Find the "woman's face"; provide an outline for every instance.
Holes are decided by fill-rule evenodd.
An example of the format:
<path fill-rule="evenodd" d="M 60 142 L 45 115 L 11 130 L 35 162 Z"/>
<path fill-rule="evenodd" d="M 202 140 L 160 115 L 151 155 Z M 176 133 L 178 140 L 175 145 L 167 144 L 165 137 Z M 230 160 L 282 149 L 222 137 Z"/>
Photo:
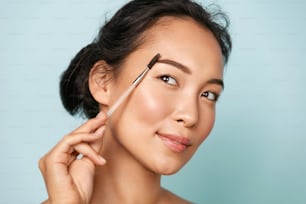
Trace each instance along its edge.
<path fill-rule="evenodd" d="M 205 29 L 190 19 L 174 18 L 167 17 L 160 20 L 157 24 L 147 31 L 145 38 L 145 43 L 128 57 L 122 66 L 122 70 L 119 77 L 113 83 L 110 107 L 144 69 L 154 55 L 160 53 L 161 57 L 129 97 L 109 119 L 109 125 L 112 135 L 121 147 L 132 157 L 150 170 L 159 174 L 172 174 L 179 170 L 192 156 L 200 145 L 207 137 L 213 126 L 215 118 L 215 108 L 217 96 L 222 92 L 223 64 L 223 58 L 219 45 L 211 32 Z"/>

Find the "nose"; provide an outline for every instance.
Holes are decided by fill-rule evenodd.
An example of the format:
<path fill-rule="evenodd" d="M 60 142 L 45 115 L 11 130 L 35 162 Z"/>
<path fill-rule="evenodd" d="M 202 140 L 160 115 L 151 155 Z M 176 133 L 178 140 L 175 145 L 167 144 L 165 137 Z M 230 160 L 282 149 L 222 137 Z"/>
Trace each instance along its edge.
<path fill-rule="evenodd" d="M 184 97 L 176 103 L 175 111 L 173 112 L 173 116 L 174 120 L 184 125 L 184 126 L 189 128 L 194 126 L 197 124 L 199 117 L 199 110 L 197 100 L 193 99 L 190 97 Z"/>

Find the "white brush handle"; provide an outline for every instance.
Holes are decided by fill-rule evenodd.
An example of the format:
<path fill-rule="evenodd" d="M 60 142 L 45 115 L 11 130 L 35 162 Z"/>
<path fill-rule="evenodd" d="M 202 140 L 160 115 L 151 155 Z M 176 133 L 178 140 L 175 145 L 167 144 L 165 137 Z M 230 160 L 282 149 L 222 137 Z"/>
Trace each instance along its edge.
<path fill-rule="evenodd" d="M 119 98 L 112 107 L 108 110 L 107 115 L 109 118 L 112 114 L 121 104 L 130 94 L 134 89 L 140 82 L 148 71 L 149 71 L 149 68 L 147 67 L 132 84 Z"/>
<path fill-rule="evenodd" d="M 115 103 L 115 104 L 108 110 L 107 115 L 109 118 L 112 114 L 127 97 L 133 90 L 136 86 L 133 84 L 132 84 Z"/>

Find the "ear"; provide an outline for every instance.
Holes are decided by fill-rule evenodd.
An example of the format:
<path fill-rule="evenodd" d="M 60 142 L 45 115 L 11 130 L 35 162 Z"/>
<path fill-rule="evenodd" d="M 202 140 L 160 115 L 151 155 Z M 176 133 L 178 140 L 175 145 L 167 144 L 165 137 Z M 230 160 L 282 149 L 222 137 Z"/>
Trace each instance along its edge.
<path fill-rule="evenodd" d="M 92 68 L 91 69 L 89 75 L 88 84 L 89 82 L 89 89 L 91 94 L 96 101 L 103 107 L 107 107 L 109 104 L 111 90 L 112 78 L 113 74 L 111 66 L 107 64 L 104 60 L 99 60 L 101 61 L 96 62 Z"/>

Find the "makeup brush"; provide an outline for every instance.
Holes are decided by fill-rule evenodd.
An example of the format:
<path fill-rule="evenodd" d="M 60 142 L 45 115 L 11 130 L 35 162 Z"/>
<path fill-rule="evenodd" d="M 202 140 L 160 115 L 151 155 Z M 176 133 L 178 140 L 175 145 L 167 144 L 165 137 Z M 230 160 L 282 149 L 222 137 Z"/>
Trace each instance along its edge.
<path fill-rule="evenodd" d="M 109 118 L 112 114 L 120 105 L 130 94 L 142 80 L 146 74 L 153 66 L 158 60 L 160 58 L 160 54 L 158 53 L 153 57 L 145 69 L 139 75 L 133 82 L 129 88 L 124 92 L 114 104 L 114 105 L 108 110 L 107 115 Z"/>

